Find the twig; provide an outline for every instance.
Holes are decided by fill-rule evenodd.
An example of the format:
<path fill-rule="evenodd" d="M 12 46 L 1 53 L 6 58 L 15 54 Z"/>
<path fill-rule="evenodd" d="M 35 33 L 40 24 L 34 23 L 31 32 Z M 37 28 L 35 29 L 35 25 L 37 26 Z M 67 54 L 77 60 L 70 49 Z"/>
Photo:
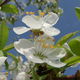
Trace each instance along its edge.
<path fill-rule="evenodd" d="M 18 3 L 16 0 L 14 0 L 18 8 L 23 11 L 23 9 Z"/>
<path fill-rule="evenodd" d="M 5 0 L 4 2 L 0 4 L 0 6 L 2 6 L 6 4 L 12 0 Z"/>

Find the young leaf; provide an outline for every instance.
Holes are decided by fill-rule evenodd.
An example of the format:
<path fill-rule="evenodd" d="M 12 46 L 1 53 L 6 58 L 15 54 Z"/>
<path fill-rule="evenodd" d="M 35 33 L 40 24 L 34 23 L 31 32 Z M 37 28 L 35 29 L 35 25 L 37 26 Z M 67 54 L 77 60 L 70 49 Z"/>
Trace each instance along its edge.
<path fill-rule="evenodd" d="M 61 37 L 61 38 L 57 43 L 57 44 L 62 45 L 66 42 L 71 38 L 76 35 L 79 31 L 75 31 L 77 32 L 73 32 L 65 35 L 66 36 Z"/>
<path fill-rule="evenodd" d="M 68 44 L 70 47 L 73 53 L 79 56 L 80 56 L 80 37 L 76 37 L 76 38 L 70 40 Z"/>
<path fill-rule="evenodd" d="M 3 0 L 0 0 L 0 4 L 1 4 Z"/>
<path fill-rule="evenodd" d="M 0 57 L 3 56 L 3 53 L 0 49 Z"/>
<path fill-rule="evenodd" d="M 76 15 L 80 21 L 80 7 L 76 7 L 75 9 L 76 13 Z"/>
<path fill-rule="evenodd" d="M 16 6 L 11 4 L 5 4 L 7 5 L 3 5 L 1 8 L 1 10 L 7 13 L 19 14 L 17 13 L 19 12 Z"/>
<path fill-rule="evenodd" d="M 68 66 L 74 65 L 75 64 L 79 62 L 80 62 L 80 56 L 74 56 L 70 58 L 63 62 L 67 63 Z"/>
<path fill-rule="evenodd" d="M 8 45 L 1 50 L 3 51 L 8 51 L 14 48 L 14 44 L 13 43 L 9 45 Z"/>
<path fill-rule="evenodd" d="M 32 72 L 33 80 L 39 80 L 39 76 L 37 74 L 35 70 L 35 68 L 33 68 Z"/>
<path fill-rule="evenodd" d="M 9 30 L 4 20 L 1 25 L 0 23 L 0 49 L 3 49 L 6 44 L 8 40 L 8 36 Z"/>
<path fill-rule="evenodd" d="M 11 69 L 11 71 L 17 68 L 18 63 L 18 59 L 16 58 L 17 57 L 10 53 L 7 53 L 8 56 L 12 57 L 12 58 L 15 62 L 16 66 L 14 68 L 10 69 L 8 67 L 9 72 Z M 6 66 L 9 67 L 9 65 Z"/>

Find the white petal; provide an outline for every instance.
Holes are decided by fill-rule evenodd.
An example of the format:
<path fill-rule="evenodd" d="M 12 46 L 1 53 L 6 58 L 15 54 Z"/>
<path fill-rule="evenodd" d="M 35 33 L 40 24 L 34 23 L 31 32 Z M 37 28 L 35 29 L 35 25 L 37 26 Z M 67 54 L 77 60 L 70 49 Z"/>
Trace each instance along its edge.
<path fill-rule="evenodd" d="M 16 27 L 12 29 L 14 30 L 13 31 L 17 34 L 19 35 L 24 33 L 30 30 L 30 28 L 24 27 Z"/>
<path fill-rule="evenodd" d="M 0 66 L 2 66 L 7 58 L 8 57 L 0 57 Z"/>
<path fill-rule="evenodd" d="M 45 17 L 44 15 L 43 21 L 48 24 L 53 25 L 55 25 L 59 19 L 58 15 L 52 12 L 49 12 L 49 15 L 48 13 Z"/>
<path fill-rule="evenodd" d="M 48 65 L 58 68 L 65 66 L 66 64 L 59 61 L 60 60 L 55 60 L 51 61 L 47 60 L 45 61 Z"/>
<path fill-rule="evenodd" d="M 50 2 L 55 3 L 57 1 L 55 0 L 45 0 L 49 3 Z"/>
<path fill-rule="evenodd" d="M 59 59 L 65 56 L 66 55 L 66 51 L 62 48 L 55 48 L 50 51 L 47 52 L 49 53 L 45 55 L 49 58 L 48 59 L 52 60 L 56 58 L 58 59 L 59 57 Z"/>
<path fill-rule="evenodd" d="M 39 42 L 37 43 L 39 43 L 40 39 L 41 41 L 42 39 L 44 44 L 53 45 L 54 44 L 54 40 L 53 42 L 54 38 L 45 34 L 40 36 L 35 40 L 35 43 Z M 40 43 L 41 45 L 41 42 Z"/>
<path fill-rule="evenodd" d="M 52 26 L 52 25 L 47 23 L 43 23 L 42 28 L 48 28 Z"/>
<path fill-rule="evenodd" d="M 28 58 L 28 60 L 33 62 L 36 63 L 42 63 L 45 62 L 38 57 L 32 56 L 34 55 L 30 55 L 26 57 Z"/>
<path fill-rule="evenodd" d="M 32 46 L 33 48 L 33 43 L 30 41 L 26 39 L 20 39 L 19 41 L 15 41 L 14 43 L 14 47 L 19 53 L 24 54 L 24 51 L 28 51 L 28 48 L 29 50 Z"/>
<path fill-rule="evenodd" d="M 63 46 L 68 49 L 71 50 L 68 44 L 69 43 L 65 43 Z"/>
<path fill-rule="evenodd" d="M 24 16 L 22 19 L 22 23 L 23 22 L 29 27 L 32 29 L 40 29 L 42 25 L 42 20 L 37 18 L 35 15 L 26 15 L 28 16 Z"/>
<path fill-rule="evenodd" d="M 76 56 L 71 50 L 68 44 L 69 43 L 64 43 L 63 47 L 64 47 L 70 51 L 71 51 L 72 55 L 75 56 Z"/>
<path fill-rule="evenodd" d="M 7 79 L 6 75 L 2 74 L 0 74 L 0 80 L 7 80 Z"/>
<path fill-rule="evenodd" d="M 59 55 L 57 55 L 57 58 L 63 58 L 66 54 L 66 52 L 64 48 L 60 48 Z"/>
<path fill-rule="evenodd" d="M 55 36 L 59 34 L 60 34 L 60 30 L 54 27 L 51 27 L 47 28 L 42 28 L 42 31 L 46 34 L 50 36 Z"/>
<path fill-rule="evenodd" d="M 80 65 L 80 63 L 77 63 L 71 66 L 69 67 L 75 68 Z"/>
<path fill-rule="evenodd" d="M 21 72 L 17 74 L 19 75 L 16 76 L 16 80 L 25 80 L 27 75 L 26 74 L 25 72 Z"/>

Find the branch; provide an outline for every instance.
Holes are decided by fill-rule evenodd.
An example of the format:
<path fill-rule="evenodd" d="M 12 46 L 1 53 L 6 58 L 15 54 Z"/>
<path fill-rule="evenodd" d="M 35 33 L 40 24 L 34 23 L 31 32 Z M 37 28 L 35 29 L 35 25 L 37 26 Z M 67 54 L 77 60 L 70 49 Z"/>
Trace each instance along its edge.
<path fill-rule="evenodd" d="M 14 0 L 14 1 L 19 9 L 23 11 L 22 7 L 20 6 L 16 0 Z"/>
<path fill-rule="evenodd" d="M 6 4 L 12 0 L 5 0 L 4 2 L 0 4 L 0 6 L 2 6 Z"/>

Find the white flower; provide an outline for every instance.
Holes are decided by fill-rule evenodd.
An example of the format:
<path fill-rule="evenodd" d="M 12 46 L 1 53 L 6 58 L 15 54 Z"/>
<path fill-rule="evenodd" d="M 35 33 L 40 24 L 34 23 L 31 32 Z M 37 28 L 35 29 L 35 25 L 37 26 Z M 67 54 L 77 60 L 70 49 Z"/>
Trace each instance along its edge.
<path fill-rule="evenodd" d="M 0 73 L 0 80 L 7 80 L 7 79 L 6 75 Z"/>
<path fill-rule="evenodd" d="M 22 22 L 23 22 L 29 27 L 23 27 L 25 26 L 19 27 L 17 27 L 13 28 L 13 31 L 17 34 L 19 35 L 24 33 L 30 30 L 34 30 L 37 29 L 44 32 L 46 34 L 50 36 L 54 36 L 59 34 L 60 32 L 60 30 L 52 26 L 56 24 L 59 19 L 58 15 L 52 12 L 48 12 L 50 13 L 48 14 L 43 17 L 38 17 L 34 15 L 27 15 L 22 18 Z"/>
<path fill-rule="evenodd" d="M 52 2 L 53 3 L 57 1 L 55 0 L 45 0 L 48 2 Z"/>
<path fill-rule="evenodd" d="M 75 56 L 77 55 L 73 53 L 68 44 L 69 43 L 64 43 L 63 47 L 70 51 L 73 56 Z"/>
<path fill-rule="evenodd" d="M 26 56 L 28 60 L 33 62 L 36 63 L 48 63 L 46 64 L 50 65 L 54 67 L 58 67 L 57 68 L 65 66 L 65 63 L 60 62 L 60 58 L 64 57 L 66 55 L 66 51 L 62 48 L 53 48 L 53 42 L 52 44 L 50 43 L 46 43 L 45 39 L 47 38 L 42 39 L 42 37 L 36 40 L 35 41 L 34 43 L 30 41 L 25 39 L 21 39 L 18 41 L 14 42 L 14 46 L 17 51 L 22 54 Z M 51 43 L 51 38 L 50 41 Z M 49 42 L 49 39 L 48 40 Z"/>
<path fill-rule="evenodd" d="M 22 72 L 18 73 L 18 75 L 16 76 L 16 80 L 27 80 L 25 79 L 29 80 L 28 77 L 26 79 L 27 74 L 26 76 L 26 72 Z"/>
<path fill-rule="evenodd" d="M 0 66 L 2 66 L 7 58 L 8 57 L 2 57 L 4 56 L 0 57 Z"/>

